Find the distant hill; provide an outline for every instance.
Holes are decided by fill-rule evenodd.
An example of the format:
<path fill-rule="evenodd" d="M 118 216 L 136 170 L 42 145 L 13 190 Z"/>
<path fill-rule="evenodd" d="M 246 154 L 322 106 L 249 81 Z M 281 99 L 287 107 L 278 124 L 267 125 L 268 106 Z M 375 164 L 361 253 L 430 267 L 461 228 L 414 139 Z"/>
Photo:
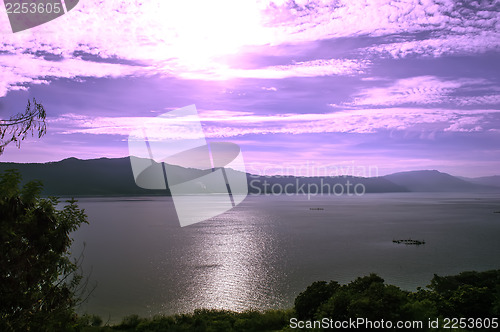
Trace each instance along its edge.
<path fill-rule="evenodd" d="M 490 186 L 500 187 L 500 176 L 496 175 L 498 176 L 492 176 L 473 178 L 461 178 L 464 180 L 471 183 Z"/>
<path fill-rule="evenodd" d="M 9 169 L 18 169 L 21 173 L 23 177 L 23 183 L 33 180 L 39 180 L 43 182 L 44 188 L 44 194 L 49 195 L 67 196 L 106 195 L 154 195 L 165 194 L 165 191 L 154 191 L 142 189 L 136 186 L 131 169 L 129 158 L 120 158 L 114 159 L 104 158 L 88 160 L 82 160 L 75 158 L 70 158 L 60 161 L 40 164 L 36 163 L 0 163 L 0 172 Z"/>
<path fill-rule="evenodd" d="M 394 173 L 383 177 L 394 183 L 404 187 L 413 192 L 467 192 L 494 191 L 498 191 L 498 188 L 481 184 L 472 183 L 451 175 L 434 170 L 424 170 L 420 171 L 413 171 Z"/>
<path fill-rule="evenodd" d="M 368 178 L 348 176 L 324 177 L 305 177 L 283 176 L 264 176 L 248 175 L 249 192 L 256 193 L 275 193 L 294 194 L 313 193 L 350 194 L 377 193 L 398 192 L 408 192 L 409 190 L 384 178 Z"/>
<path fill-rule="evenodd" d="M 60 196 L 121 196 L 170 195 L 169 190 L 149 190 L 140 188 L 135 184 L 130 163 L 130 158 L 126 157 L 113 159 L 105 158 L 86 160 L 71 158 L 56 162 L 44 163 L 0 163 L 0 172 L 10 169 L 18 169 L 23 176 L 23 182 L 34 180 L 41 180 L 44 184 L 44 194 Z M 353 193 L 356 187 L 358 193 L 364 188 L 367 193 L 374 193 L 424 191 L 436 192 L 441 191 L 489 191 L 496 188 L 466 181 L 438 171 L 416 171 L 397 173 L 381 177 L 368 178 L 347 176 L 333 177 L 308 177 L 276 176 L 266 177 L 247 174 L 249 192 L 254 194 L 265 193 L 279 193 L 286 187 L 287 193 L 294 194 L 312 192 L 333 193 L 348 192 Z M 166 165 L 166 171 L 170 174 L 176 174 L 178 180 L 198 178 L 208 171 L 193 169 L 186 169 L 176 166 Z M 228 169 L 227 173 L 238 171 Z"/>

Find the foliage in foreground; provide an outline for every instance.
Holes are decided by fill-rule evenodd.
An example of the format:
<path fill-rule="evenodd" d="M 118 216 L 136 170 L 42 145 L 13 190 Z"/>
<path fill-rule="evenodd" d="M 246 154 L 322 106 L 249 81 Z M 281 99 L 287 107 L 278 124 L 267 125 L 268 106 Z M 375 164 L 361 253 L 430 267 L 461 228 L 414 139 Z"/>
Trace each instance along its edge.
<path fill-rule="evenodd" d="M 435 275 L 425 290 L 420 288 L 415 292 L 404 291 L 393 285 L 387 285 L 382 278 L 375 274 L 359 278 L 346 285 L 340 285 L 333 281 L 329 283 L 323 282 L 315 282 L 297 297 L 295 301 L 295 310 L 297 317 L 303 320 L 313 320 L 325 317 L 341 320 L 360 317 L 373 321 L 385 320 L 395 323 L 399 321 L 420 321 L 427 323 L 429 319 L 444 318 L 489 318 L 500 317 L 500 270 L 482 272 L 463 272 L 458 275 L 442 277 Z M 425 324 L 423 329 L 418 330 L 426 330 Z"/>
<path fill-rule="evenodd" d="M 42 104 L 36 102 L 36 98 L 33 98 L 33 106 L 29 99 L 28 101 L 25 112 L 17 114 L 7 119 L 0 119 L 0 154 L 1 156 L 6 146 L 12 142 L 16 142 L 17 147 L 20 147 L 20 143 L 31 133 L 32 137 L 36 133 L 39 139 L 47 132 L 45 118 L 46 120 L 46 113 Z"/>
<path fill-rule="evenodd" d="M 286 310 L 246 311 L 240 313 L 226 310 L 204 309 L 199 309 L 190 314 L 181 314 L 170 316 L 156 316 L 152 318 L 142 318 L 136 315 L 126 316 L 119 325 L 101 327 L 93 326 L 87 318 L 84 323 L 90 323 L 83 330 L 83 332 L 95 332 L 99 331 L 103 332 L 126 331 L 154 332 L 167 331 L 177 332 L 218 331 L 224 332 L 239 331 L 256 331 L 263 332 L 280 331 L 283 327 L 288 325 L 290 319 L 293 315 L 293 309 Z"/>
<path fill-rule="evenodd" d="M 158 316 L 151 318 L 142 318 L 136 315 L 125 317 L 120 325 L 101 327 L 91 327 L 91 320 L 87 319 L 85 331 L 132 331 L 136 332 L 183 331 L 232 331 L 236 332 L 255 331 L 295 331 L 290 326 L 290 319 L 294 317 L 301 320 L 319 320 L 325 317 L 340 321 L 360 317 L 372 320 L 399 321 L 414 321 L 419 320 L 425 323 L 432 319 L 447 317 L 488 318 L 500 317 L 500 270 L 482 272 L 464 272 L 458 275 L 442 277 L 435 275 L 427 289 L 419 289 L 415 292 L 404 291 L 395 286 L 385 284 L 383 279 L 375 274 L 358 278 L 347 285 L 341 285 L 334 281 L 329 282 L 319 281 L 312 284 L 296 298 L 294 308 L 287 310 L 251 311 L 239 313 L 225 310 L 196 310 L 195 313 L 170 316 Z M 417 331 L 430 330 L 425 326 Z M 302 329 L 302 331 L 321 331 L 315 330 Z M 97 319 L 99 325 L 102 320 Z"/>
<path fill-rule="evenodd" d="M 70 331 L 76 324 L 75 306 L 78 300 L 76 295 L 81 277 L 77 272 L 78 265 L 69 259 L 69 251 L 72 241 L 69 234 L 78 228 L 80 224 L 86 223 L 86 217 L 83 211 L 79 209 L 73 200 L 61 210 L 56 210 L 57 198 L 40 198 L 42 184 L 36 181 L 30 182 L 20 188 L 21 177 L 18 171 L 10 170 L 0 175 L 0 331 Z"/>

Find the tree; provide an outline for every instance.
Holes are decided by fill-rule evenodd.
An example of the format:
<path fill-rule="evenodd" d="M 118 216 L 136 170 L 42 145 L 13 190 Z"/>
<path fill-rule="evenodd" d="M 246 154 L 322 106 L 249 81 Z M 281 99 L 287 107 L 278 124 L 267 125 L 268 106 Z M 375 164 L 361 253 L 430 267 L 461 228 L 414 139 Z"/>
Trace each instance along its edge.
<path fill-rule="evenodd" d="M 298 319 L 303 320 L 309 319 L 309 320 L 313 319 L 316 312 L 320 305 L 327 301 L 340 287 L 340 286 L 336 281 L 332 281 L 328 283 L 324 281 L 318 281 L 312 283 L 307 289 L 299 294 L 295 300 L 294 306 Z"/>
<path fill-rule="evenodd" d="M 72 241 L 69 234 L 87 221 L 83 210 L 78 208 L 75 200 L 69 200 L 67 205 L 61 210 L 55 209 L 59 199 L 53 197 L 47 198 L 40 198 L 42 186 L 39 181 L 28 182 L 20 189 L 21 177 L 17 170 L 9 170 L 0 175 L 0 331 L 68 331 L 75 325 L 76 317 L 74 309 L 78 302 L 79 284 L 82 277 L 78 272 L 78 262 L 69 260 L 69 251 Z"/>
<path fill-rule="evenodd" d="M 484 272 L 466 271 L 454 276 L 448 276 L 442 277 L 435 274 L 428 288 L 440 299 L 438 308 L 440 313 L 445 316 L 480 317 L 492 317 L 498 315 L 498 306 L 495 304 L 500 302 L 500 270 L 493 270 Z"/>
<path fill-rule="evenodd" d="M 391 321 L 404 320 L 408 316 L 405 307 L 407 301 L 407 293 L 395 286 L 384 284 L 384 279 L 374 273 L 368 276 L 360 277 L 348 284 L 340 286 L 329 299 L 321 304 L 317 312 L 317 317 L 332 317 L 338 320 L 347 320 L 350 318 L 365 318 L 373 321 L 383 319 L 386 321 Z"/>
<path fill-rule="evenodd" d="M 46 113 L 42 104 L 36 102 L 34 97 L 32 105 L 29 99 L 26 109 L 24 113 L 19 113 L 6 120 L 0 120 L 0 155 L 3 153 L 5 146 L 12 142 L 16 142 L 16 144 L 19 148 L 21 142 L 31 133 L 32 137 L 36 132 L 39 138 L 43 136 L 46 132 L 46 121 L 45 123 Z"/>

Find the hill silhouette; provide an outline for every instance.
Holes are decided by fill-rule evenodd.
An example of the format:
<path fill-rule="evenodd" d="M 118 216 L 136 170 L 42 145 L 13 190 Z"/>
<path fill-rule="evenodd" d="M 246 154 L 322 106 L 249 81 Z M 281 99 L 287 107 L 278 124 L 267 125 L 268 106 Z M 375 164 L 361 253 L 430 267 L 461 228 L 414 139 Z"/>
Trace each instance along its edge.
<path fill-rule="evenodd" d="M 0 172 L 10 169 L 18 169 L 23 177 L 23 181 L 38 180 L 42 181 L 44 185 L 44 195 L 70 196 L 140 196 L 171 195 L 169 190 L 153 190 L 143 189 L 137 186 L 133 176 L 129 157 L 122 158 L 104 158 L 85 160 L 70 158 L 56 162 L 42 163 L 18 163 L 4 162 L 0 163 Z M 475 183 L 434 170 L 425 170 L 421 171 L 402 172 L 379 177 L 368 178 L 347 176 L 329 177 L 260 176 L 247 174 L 249 193 L 257 194 L 268 193 L 277 193 L 286 186 L 289 193 L 303 193 L 314 192 L 327 193 L 353 192 L 356 185 L 362 185 L 366 193 L 413 192 L 460 192 L 483 191 L 500 191 L 500 187 L 488 186 L 481 183 Z M 170 174 L 175 174 L 176 179 L 191 179 L 198 178 L 210 171 L 194 169 L 187 169 L 177 166 L 165 165 L 166 171 Z M 227 168 L 227 172 L 238 172 Z"/>

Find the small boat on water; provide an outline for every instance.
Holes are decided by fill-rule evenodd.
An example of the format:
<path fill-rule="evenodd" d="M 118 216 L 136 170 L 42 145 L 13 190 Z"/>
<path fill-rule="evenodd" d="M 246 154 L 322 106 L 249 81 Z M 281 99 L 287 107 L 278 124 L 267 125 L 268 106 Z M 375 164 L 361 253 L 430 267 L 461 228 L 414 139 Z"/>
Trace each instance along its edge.
<path fill-rule="evenodd" d="M 393 243 L 409 245 L 424 245 L 425 243 L 425 241 L 423 240 L 414 240 L 410 238 L 408 239 L 404 239 L 394 240 L 392 241 Z"/>
<path fill-rule="evenodd" d="M 324 208 L 318 207 L 311 207 L 310 210 L 324 210 Z"/>

